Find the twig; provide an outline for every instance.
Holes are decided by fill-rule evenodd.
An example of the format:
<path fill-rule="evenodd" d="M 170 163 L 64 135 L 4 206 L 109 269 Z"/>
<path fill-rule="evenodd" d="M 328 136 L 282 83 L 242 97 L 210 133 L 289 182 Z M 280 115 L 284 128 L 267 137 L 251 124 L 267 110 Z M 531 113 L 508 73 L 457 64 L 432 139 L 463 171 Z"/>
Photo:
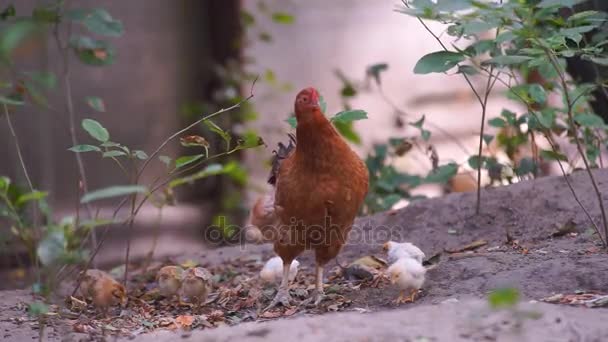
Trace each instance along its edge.
<path fill-rule="evenodd" d="M 31 192 L 35 192 L 34 187 L 24 160 L 19 140 L 11 120 L 7 105 L 3 104 L 4 113 L 6 117 L 8 127 L 12 137 L 14 141 L 17 154 L 24 176 L 25 177 Z M 36 238 L 37 240 L 42 238 L 42 233 L 39 224 L 38 213 L 39 215 L 38 207 L 35 203 L 33 206 L 33 218 L 34 230 L 37 236 Z M 35 252 L 35 244 L 34 246 L 34 251 L 29 251 L 35 266 L 37 279 L 39 284 L 41 279 L 40 268 L 40 261 Z M 10 205 L 10 201 L 6 198 L 7 205 L 11 206 Z"/>
<path fill-rule="evenodd" d="M 559 63 L 556 62 L 554 54 L 548 49 L 544 48 L 545 52 L 549 58 L 549 60 L 555 70 L 558 74 L 567 104 L 567 111 L 568 119 L 574 135 L 574 139 L 579 153 L 584 163 L 585 167 L 593 186 L 595 192 L 598 199 L 601 212 L 603 227 L 604 225 L 604 236 L 608 241 L 608 222 L 601 192 L 590 167 L 586 156 L 578 137 L 578 128 L 575 123 L 573 116 L 573 104 L 570 98 L 570 94 L 567 87 L 567 83 L 564 75 L 564 71 L 559 67 Z"/>
<path fill-rule="evenodd" d="M 476 194 L 477 198 L 476 203 L 476 213 L 478 216 L 480 212 L 481 198 L 481 175 L 482 163 L 483 141 L 485 125 L 485 121 L 487 109 L 487 105 L 488 99 L 496 80 L 492 81 L 493 73 L 493 67 L 491 67 L 487 82 L 486 88 L 483 101 L 481 105 L 482 109 L 482 114 L 480 128 L 479 145 L 478 154 L 477 177 L 477 189 Z"/>
<path fill-rule="evenodd" d="M 62 56 L 63 64 L 63 78 L 65 91 L 66 107 L 69 119 L 69 128 L 71 141 L 74 146 L 78 145 L 78 141 L 76 133 L 75 115 L 72 92 L 71 81 L 71 74 L 69 66 L 69 45 L 67 44 L 64 46 L 61 39 L 59 29 L 59 24 L 56 24 L 53 32 L 58 50 L 59 50 Z M 88 193 L 88 182 L 84 165 L 81 155 L 79 153 L 75 153 L 75 157 L 80 178 L 82 182 L 82 186 L 84 193 Z M 92 247 L 96 246 L 97 242 L 97 236 L 94 228 L 92 228 L 89 233 Z M 92 209 L 88 202 L 85 206 L 89 219 L 93 218 Z M 71 30 L 71 23 L 67 23 L 68 38 L 70 36 Z M 68 2 L 64 8 L 66 10 L 70 7 Z M 88 236 L 84 239 L 87 240 Z"/>
<path fill-rule="evenodd" d="M 201 122 L 208 120 L 222 113 L 230 111 L 240 107 L 244 103 L 250 100 L 254 96 L 253 89 L 257 81 L 258 77 L 256 77 L 251 87 L 249 96 L 243 100 L 232 106 L 225 109 L 222 109 L 198 120 L 192 124 L 172 135 L 163 142 L 147 160 L 136 175 L 137 180 L 150 160 L 159 153 L 162 149 L 169 142 Z M 140 202 L 135 209 L 131 211 L 131 215 L 120 226 L 131 225 L 134 218 L 150 196 L 171 180 L 167 179 L 161 184 L 151 190 Z M 88 269 L 104 243 L 109 231 L 109 225 L 101 235 L 97 244 L 87 262 L 84 269 Z M 117 215 L 119 211 L 130 197 L 125 197 L 114 211 L 113 218 Z M 227 155 L 235 151 L 234 149 L 230 151 L 213 156 L 204 161 L 207 161 L 220 156 Z M 80 276 L 72 293 L 74 295 L 82 282 L 82 278 Z M 156 183 L 157 179 L 153 182 Z"/>
<path fill-rule="evenodd" d="M 575 190 L 568 177 L 568 175 L 562 164 L 561 160 L 558 159 L 557 161 L 561 171 L 562 175 L 568 186 L 574 198 L 577 203 L 581 208 L 588 219 L 591 223 L 599 237 L 604 247 L 608 247 L 608 243 L 602 236 L 600 229 L 592 217 L 589 212 L 582 203 L 577 195 Z M 540 131 L 545 137 L 549 143 L 552 150 L 556 152 L 558 151 L 557 146 L 550 134 L 546 130 Z M 529 112 L 538 120 L 538 116 L 535 110 L 529 105 L 525 99 L 515 92 L 512 93 L 521 100 L 526 105 Z M 503 85 L 508 86 L 502 79 L 498 79 L 499 82 L 503 83 Z M 512 79 L 516 79 L 514 75 L 510 75 Z M 487 70 L 483 69 L 483 71 L 488 72 Z"/>
<path fill-rule="evenodd" d="M 173 134 L 163 141 L 159 146 L 149 157 L 144 163 L 137 173 L 136 179 L 140 179 L 139 178 L 145 170 L 147 166 L 152 159 L 159 154 L 162 149 L 171 141 L 182 134 L 196 126 L 202 122 L 209 120 L 221 114 L 235 109 L 240 107 L 244 103 L 254 97 L 253 89 L 259 77 L 256 77 L 253 82 L 250 91 L 250 95 L 246 98 L 239 102 L 234 105 L 227 108 L 223 108 L 216 112 L 202 118 L 182 129 Z"/>

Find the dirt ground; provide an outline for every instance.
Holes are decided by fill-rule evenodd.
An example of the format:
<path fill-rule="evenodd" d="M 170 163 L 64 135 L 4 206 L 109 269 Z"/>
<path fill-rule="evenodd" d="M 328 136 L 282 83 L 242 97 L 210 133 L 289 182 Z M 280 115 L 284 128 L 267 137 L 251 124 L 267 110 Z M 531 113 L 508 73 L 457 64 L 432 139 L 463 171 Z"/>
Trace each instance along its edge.
<path fill-rule="evenodd" d="M 546 337 L 542 340 L 600 341 L 608 332 L 608 328 L 594 325 L 598 321 L 588 317 L 608 318 L 608 309 L 588 308 L 590 301 L 608 294 L 608 259 L 583 212 L 574 200 L 563 178 L 553 177 L 482 191 L 482 214 L 474 216 L 475 194 L 452 194 L 441 198 L 417 202 L 404 209 L 358 219 L 348 244 L 338 258 L 343 266 L 363 256 L 384 257 L 381 246 L 387 239 L 410 241 L 422 248 L 431 264 L 423 290 L 416 303 L 397 306 L 393 303 L 399 292 L 385 281 L 349 281 L 340 276 L 338 265 L 329 271 L 326 291 L 330 296 L 319 308 L 303 305 L 290 309 L 281 308 L 264 314 L 259 310 L 272 298 L 273 288 L 262 284 L 257 275 L 264 261 L 273 254 L 269 245 L 251 245 L 220 248 L 200 255 L 178 256 L 162 263 L 197 263 L 210 269 L 218 278 L 209 304 L 197 315 L 186 307 L 175 308 L 154 298 L 153 273 L 135 273 L 130 283 L 131 301 L 119 317 L 96 319 L 90 310 L 78 317 L 59 318 L 60 315 L 50 317 L 46 336 L 48 340 L 87 340 L 112 335 L 144 341 L 170 336 L 191 337 L 194 341 L 205 337 L 219 341 L 221 336 L 246 336 L 252 340 L 269 335 L 278 340 L 277 330 L 290 330 L 290 326 L 323 324 L 325 315 L 315 321 L 313 316 L 326 313 L 337 320 L 355 324 L 363 315 L 369 326 L 383 326 L 394 317 L 415 317 L 421 323 L 416 335 L 400 334 L 400 320 L 395 319 L 389 336 L 410 336 L 402 340 L 423 341 L 444 341 L 446 327 L 453 329 L 447 332 L 464 340 L 510 340 L 499 333 L 486 338 L 480 331 L 473 333 L 470 326 L 459 321 L 479 307 L 489 292 L 497 288 L 512 287 L 519 289 L 523 302 L 543 300 L 564 305 L 540 306 L 540 311 L 567 316 L 573 320 L 573 328 L 555 335 L 564 339 Z M 23 303 L 30 299 L 25 291 L 0 291 L 0 339 L 8 341 L 25 341 L 37 337 L 37 323 L 28 318 Z M 584 205 L 601 228 L 600 214 L 591 185 L 585 173 L 579 172 L 570 177 Z M 302 266 L 291 292 L 299 301 L 306 298 L 313 282 L 313 259 L 309 252 L 300 259 Z M 608 171 L 595 171 L 603 194 L 608 194 Z M 540 319 L 525 324 L 532 332 L 547 326 L 548 320 Z M 432 328 L 437 315 L 448 321 L 454 316 L 454 321 L 440 329 Z M 262 330 L 269 332 L 248 335 L 253 322 L 265 322 Z M 370 330 L 357 336 L 364 340 L 382 340 Z M 331 332 L 320 330 L 337 338 L 346 332 L 337 329 Z M 306 330 L 299 329 L 295 339 L 306 340 Z M 247 330 L 229 330 L 236 325 L 248 326 Z M 335 311 L 355 312 L 336 315 Z"/>

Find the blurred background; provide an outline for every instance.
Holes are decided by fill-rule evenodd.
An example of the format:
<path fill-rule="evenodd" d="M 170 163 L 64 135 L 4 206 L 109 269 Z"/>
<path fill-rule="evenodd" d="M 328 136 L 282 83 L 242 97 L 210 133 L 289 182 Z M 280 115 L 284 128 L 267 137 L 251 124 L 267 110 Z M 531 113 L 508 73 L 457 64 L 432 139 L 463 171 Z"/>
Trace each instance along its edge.
<path fill-rule="evenodd" d="M 164 197 L 166 203 L 175 201 L 175 205 L 144 204 L 134 224 L 131 252 L 135 259 L 144 257 L 154 243 L 156 256 L 203 252 L 219 244 L 209 242 L 208 229 L 211 225 L 232 236 L 245 223 L 252 201 L 269 189 L 266 181 L 273 149 L 293 131 L 287 121 L 292 112 L 295 95 L 302 87 L 315 86 L 325 98 L 328 116 L 349 108 L 366 110 L 368 119 L 351 123 L 342 131 L 362 158 L 378 154 L 377 144 L 386 144 L 388 138 L 402 139 L 406 152 L 390 156 L 390 164 L 405 175 L 427 175 L 433 167 L 433 158 L 460 166 L 457 171 L 470 183 L 462 191 L 475 190 L 475 178 L 466 160 L 478 151 L 480 107 L 467 82 L 459 75 L 418 75 L 412 71 L 419 58 L 441 48 L 417 19 L 394 11 L 397 1 L 335 0 L 281 1 L 193 0 L 69 1 L 70 9 L 104 9 L 111 17 L 101 15 L 102 28 L 94 26 L 99 22 L 79 24 L 76 12 L 73 25 L 55 25 L 54 20 L 51 1 L 23 0 L 0 3 L 0 11 L 13 3 L 16 16 L 36 16 L 52 23 L 43 34 L 35 34 L 11 51 L 13 64 L 0 70 L 4 79 L 12 80 L 9 91 L 29 78 L 14 74 L 14 69 L 51 72 L 53 76 L 44 79 L 50 86 L 37 94 L 27 86 L 27 95 L 33 99 L 22 106 L 10 106 L 11 116 L 34 187 L 49 193 L 46 198 L 56 220 L 75 215 L 75 207 L 84 192 L 132 182 L 111 160 L 93 152 L 81 153 L 88 189 L 84 188 L 72 145 L 70 114 L 74 115 L 76 142 L 86 145 L 94 141 L 81 126 L 82 119 L 91 118 L 104 125 L 112 141 L 151 154 L 168 136 L 205 115 L 240 102 L 252 91 L 254 96 L 240 108 L 214 119 L 221 130 L 237 137 L 259 136 L 265 144 L 237 151 L 219 160 L 236 162 L 236 171 L 225 177 L 210 177 L 184 186 Z M 15 184 L 26 185 L 11 133 L 4 116 L 0 115 L 0 175 L 7 175 Z M 123 224 L 108 224 L 94 228 L 98 231 L 109 228 L 108 238 L 97 259 L 100 265 L 117 264 L 123 259 L 127 233 Z M 407 196 L 397 191 L 389 200 L 368 207 L 365 214 L 406 205 L 412 196 L 437 196 L 449 191 L 445 181 L 408 188 Z M 0 252 L 0 269 L 13 269 L 28 258 L 11 235 L 11 225 L 0 219 L 0 231 L 5 243 Z M 487 117 L 498 116 L 503 108 L 519 109 L 516 103 L 508 100 L 499 84 L 488 100 Z M 71 35 L 106 29 L 103 39 L 109 45 L 89 47 L 86 41 L 68 43 Z M 222 137 L 199 125 L 188 133 L 200 135 L 212 146 L 210 153 L 221 153 Z M 153 160 L 140 180 L 143 185 L 151 182 L 167 171 L 162 161 Z M 160 154 L 169 156 L 192 155 L 192 149 L 176 140 L 169 142 Z M 111 216 L 119 201 L 94 202 L 97 216 Z M 431 21 L 428 27 L 443 39 L 447 27 Z M 471 76 L 472 85 L 480 89 L 486 87 L 486 77 Z M 129 216 L 128 205 L 119 210 L 119 217 Z M 465 47 L 470 43 L 463 39 L 455 45 Z M 423 131 L 433 132 L 427 142 Z"/>

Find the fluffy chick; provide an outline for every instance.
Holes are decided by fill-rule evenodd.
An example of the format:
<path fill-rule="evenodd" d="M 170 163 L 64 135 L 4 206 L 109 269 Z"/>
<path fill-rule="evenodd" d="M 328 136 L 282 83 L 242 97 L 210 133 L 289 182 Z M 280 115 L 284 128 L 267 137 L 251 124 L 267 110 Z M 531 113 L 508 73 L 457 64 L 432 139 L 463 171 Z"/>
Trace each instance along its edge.
<path fill-rule="evenodd" d="M 283 262 L 280 256 L 275 256 L 267 261 L 264 266 L 260 272 L 261 279 L 268 283 L 280 283 L 283 277 Z M 291 264 L 290 267 L 288 279 L 290 282 L 294 280 L 297 274 L 299 265 L 299 261 L 294 259 Z"/>
<path fill-rule="evenodd" d="M 389 275 L 392 284 L 396 284 L 400 290 L 400 294 L 397 300 L 396 299 L 397 304 L 407 302 L 413 302 L 418 291 L 422 286 L 425 280 L 426 268 L 419 262 L 412 258 L 403 258 L 398 260 L 389 267 L 387 271 Z M 405 298 L 405 292 L 409 290 L 411 294 Z"/>
<path fill-rule="evenodd" d="M 108 307 L 118 305 L 125 306 L 127 302 L 127 295 L 125 287 L 119 283 L 107 273 L 100 270 L 92 269 L 88 270 L 82 275 L 83 279 L 79 289 L 82 296 L 86 299 L 91 299 L 94 305 L 107 317 Z"/>
<path fill-rule="evenodd" d="M 393 241 L 387 241 L 383 246 L 384 251 L 388 253 L 388 262 L 393 263 L 401 259 L 406 258 L 410 258 L 414 259 L 421 264 L 426 255 L 418 247 L 411 243 L 407 242 L 403 242 L 401 243 Z"/>
<path fill-rule="evenodd" d="M 206 269 L 201 267 L 189 268 L 183 272 L 182 283 L 182 293 L 188 297 L 189 301 L 195 305 L 197 312 L 200 307 L 201 303 L 204 304 L 212 287 L 211 279 L 213 275 Z"/>
<path fill-rule="evenodd" d="M 179 296 L 179 291 L 181 287 L 182 283 L 182 276 L 184 271 L 181 267 L 177 266 L 163 266 L 158 272 L 156 278 L 158 285 L 159 291 L 161 295 L 167 298 L 174 298 L 175 296 Z"/>

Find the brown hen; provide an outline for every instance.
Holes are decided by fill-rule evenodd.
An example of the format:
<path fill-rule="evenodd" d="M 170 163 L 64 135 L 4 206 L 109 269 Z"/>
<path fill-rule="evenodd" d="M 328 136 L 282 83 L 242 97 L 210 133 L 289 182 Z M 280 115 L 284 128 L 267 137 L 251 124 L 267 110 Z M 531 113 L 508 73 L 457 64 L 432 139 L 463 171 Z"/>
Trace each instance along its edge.
<path fill-rule="evenodd" d="M 305 250 L 314 250 L 316 262 L 316 290 L 315 303 L 318 304 L 323 298 L 323 267 L 339 253 L 345 243 L 354 221 L 368 189 L 368 172 L 366 166 L 339 134 L 321 111 L 318 92 L 313 88 L 306 88 L 297 95 L 295 103 L 295 111 L 297 122 L 295 150 L 291 144 L 286 148 L 282 145 L 277 153 L 270 181 L 276 185 L 272 192 L 258 199 L 252 211 L 251 222 L 259 227 L 265 239 L 273 242 L 275 251 L 283 261 L 283 277 L 277 294 L 267 309 L 280 303 L 286 306 L 290 305 L 289 284 L 289 271 L 292 260 Z"/>

